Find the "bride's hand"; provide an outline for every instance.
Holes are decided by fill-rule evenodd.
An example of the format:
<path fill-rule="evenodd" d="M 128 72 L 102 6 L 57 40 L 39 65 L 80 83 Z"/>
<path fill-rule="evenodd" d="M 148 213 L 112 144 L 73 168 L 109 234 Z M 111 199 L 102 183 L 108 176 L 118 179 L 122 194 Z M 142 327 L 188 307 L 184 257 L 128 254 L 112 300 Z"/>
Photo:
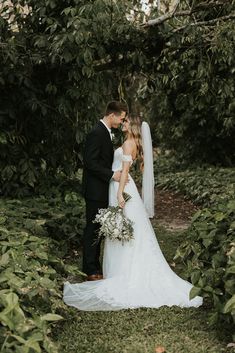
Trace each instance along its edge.
<path fill-rule="evenodd" d="M 125 204 L 125 201 L 122 194 L 119 195 L 119 193 L 117 197 L 118 199 L 118 203 L 119 207 L 124 208 Z"/>

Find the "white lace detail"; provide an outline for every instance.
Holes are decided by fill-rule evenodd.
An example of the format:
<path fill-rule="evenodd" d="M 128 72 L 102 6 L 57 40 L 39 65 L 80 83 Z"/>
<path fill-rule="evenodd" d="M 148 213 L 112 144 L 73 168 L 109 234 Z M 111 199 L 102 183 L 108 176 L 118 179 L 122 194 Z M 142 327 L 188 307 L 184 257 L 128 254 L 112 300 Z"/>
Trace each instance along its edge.
<path fill-rule="evenodd" d="M 129 162 L 131 162 L 132 164 L 133 160 L 131 155 L 127 155 L 123 154 L 122 159 L 122 161 Z"/>
<path fill-rule="evenodd" d="M 115 171 L 122 170 L 122 163 L 124 160 L 129 162 L 131 162 L 131 166 L 133 162 L 131 155 L 125 155 L 124 156 L 122 147 L 120 147 L 116 149 L 114 153 L 114 160 L 112 166 L 112 170 Z M 127 157 L 127 160 L 126 159 Z"/>

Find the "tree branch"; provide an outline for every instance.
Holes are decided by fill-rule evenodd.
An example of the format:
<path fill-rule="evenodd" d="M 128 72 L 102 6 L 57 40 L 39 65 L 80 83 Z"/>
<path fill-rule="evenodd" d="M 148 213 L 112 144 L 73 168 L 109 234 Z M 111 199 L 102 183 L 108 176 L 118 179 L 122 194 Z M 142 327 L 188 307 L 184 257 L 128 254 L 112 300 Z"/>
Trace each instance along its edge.
<path fill-rule="evenodd" d="M 172 11 L 157 18 L 152 20 L 148 21 L 141 26 L 145 28 L 153 26 L 158 25 L 172 18 L 172 17 L 185 16 L 190 16 L 194 13 L 204 9 L 211 8 L 219 6 L 222 6 L 229 2 L 229 0 L 218 1 L 207 3 L 200 3 L 194 7 L 188 10 L 184 10 L 176 12 L 178 6 L 180 2 L 180 0 L 178 1 L 176 0 L 176 2 Z"/>
<path fill-rule="evenodd" d="M 225 16 L 219 17 L 215 19 L 206 21 L 201 21 L 193 23 L 190 23 L 184 26 L 177 28 L 172 31 L 174 33 L 178 32 L 188 27 L 198 26 L 205 25 L 213 25 L 217 23 L 217 21 L 221 21 L 228 20 L 235 18 L 235 13 Z"/>
<path fill-rule="evenodd" d="M 145 28 L 151 26 L 158 25 L 173 17 L 174 16 L 180 2 L 180 0 L 175 0 L 175 3 L 173 7 L 172 11 L 161 16 L 155 19 L 151 20 L 150 20 L 142 25 Z"/>

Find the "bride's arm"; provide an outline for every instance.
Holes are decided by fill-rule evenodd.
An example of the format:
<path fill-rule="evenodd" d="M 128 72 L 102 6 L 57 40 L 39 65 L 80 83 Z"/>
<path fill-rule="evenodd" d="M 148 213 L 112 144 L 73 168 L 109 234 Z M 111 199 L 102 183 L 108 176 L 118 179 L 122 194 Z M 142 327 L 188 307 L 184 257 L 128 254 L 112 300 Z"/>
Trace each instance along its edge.
<path fill-rule="evenodd" d="M 123 208 L 125 204 L 124 198 L 123 197 L 123 193 L 126 183 L 128 179 L 128 175 L 130 167 L 131 162 L 129 161 L 123 161 L 122 164 L 122 171 L 117 195 L 118 201 L 119 206 Z M 133 145 L 129 141 L 125 141 L 122 147 L 124 156 L 125 155 L 129 155 L 131 156 L 133 152 Z"/>

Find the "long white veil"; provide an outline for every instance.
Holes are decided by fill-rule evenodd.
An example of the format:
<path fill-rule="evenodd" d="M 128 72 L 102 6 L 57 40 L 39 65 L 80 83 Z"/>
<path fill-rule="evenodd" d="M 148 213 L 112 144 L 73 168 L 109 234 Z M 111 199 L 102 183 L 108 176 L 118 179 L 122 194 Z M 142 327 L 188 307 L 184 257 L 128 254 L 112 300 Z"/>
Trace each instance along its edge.
<path fill-rule="evenodd" d="M 144 168 L 142 180 L 142 199 L 149 217 L 150 218 L 154 217 L 154 182 L 153 159 L 152 140 L 151 135 L 150 128 L 147 122 L 143 122 L 141 126 L 141 131 L 143 148 L 144 162 Z"/>

